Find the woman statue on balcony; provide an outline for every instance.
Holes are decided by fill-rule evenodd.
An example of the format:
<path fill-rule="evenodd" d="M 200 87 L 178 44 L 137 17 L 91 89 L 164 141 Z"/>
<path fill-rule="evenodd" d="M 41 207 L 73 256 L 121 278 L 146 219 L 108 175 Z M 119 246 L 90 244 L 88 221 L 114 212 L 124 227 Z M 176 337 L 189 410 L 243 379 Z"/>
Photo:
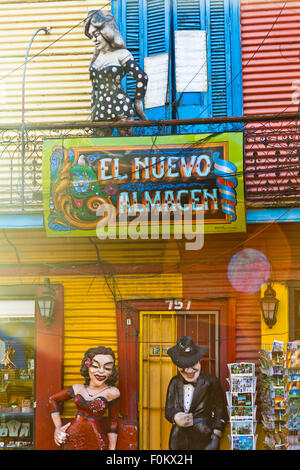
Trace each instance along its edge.
<path fill-rule="evenodd" d="M 85 380 L 85 384 L 76 384 L 65 389 L 53 395 L 49 399 L 52 419 L 55 426 L 54 439 L 55 443 L 60 446 L 65 450 L 116 450 L 118 431 L 119 400 L 120 392 L 114 385 L 117 377 L 117 371 L 115 367 L 115 357 L 113 351 L 109 348 L 100 346 L 96 348 L 91 348 L 87 350 L 83 358 L 80 371 Z M 70 423 L 62 425 L 61 416 L 61 409 L 63 402 L 73 398 L 77 409 L 77 414 L 74 420 Z M 105 413 L 108 410 L 109 421 L 107 433 L 104 427 L 102 417 Z"/>
<path fill-rule="evenodd" d="M 143 98 L 146 92 L 148 77 L 134 59 L 131 53 L 126 49 L 126 45 L 118 29 L 114 18 L 110 13 L 99 10 L 92 10 L 89 14 L 85 21 L 85 35 L 91 39 L 95 44 L 95 51 L 91 61 L 89 70 L 92 83 L 92 110 L 91 117 L 92 121 L 132 121 L 136 115 L 143 120 L 147 119 L 144 113 L 143 106 Z M 121 80 L 127 73 L 134 77 L 136 81 L 136 87 L 134 102 L 123 89 L 121 85 Z M 112 134 L 112 128 L 108 128 L 103 126 L 103 128 L 98 129 L 97 135 L 107 136 Z M 119 134 L 128 135 L 127 127 L 124 129 L 119 129 Z"/>

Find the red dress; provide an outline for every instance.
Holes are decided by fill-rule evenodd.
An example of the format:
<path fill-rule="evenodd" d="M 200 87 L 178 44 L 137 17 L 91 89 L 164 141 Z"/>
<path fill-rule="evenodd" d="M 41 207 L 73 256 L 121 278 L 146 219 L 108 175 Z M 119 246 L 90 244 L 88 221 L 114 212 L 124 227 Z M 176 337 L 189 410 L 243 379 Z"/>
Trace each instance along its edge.
<path fill-rule="evenodd" d="M 61 408 L 64 401 L 74 398 L 77 409 L 77 414 L 71 425 L 66 429 L 67 437 L 67 442 L 61 447 L 65 450 L 108 450 L 108 440 L 107 435 L 100 420 L 108 409 L 109 418 L 109 433 L 118 433 L 118 427 L 119 398 L 109 401 L 104 397 L 100 396 L 92 400 L 87 400 L 80 394 L 74 394 L 73 387 L 69 387 L 49 397 L 49 401 L 51 412 L 61 412 Z"/>

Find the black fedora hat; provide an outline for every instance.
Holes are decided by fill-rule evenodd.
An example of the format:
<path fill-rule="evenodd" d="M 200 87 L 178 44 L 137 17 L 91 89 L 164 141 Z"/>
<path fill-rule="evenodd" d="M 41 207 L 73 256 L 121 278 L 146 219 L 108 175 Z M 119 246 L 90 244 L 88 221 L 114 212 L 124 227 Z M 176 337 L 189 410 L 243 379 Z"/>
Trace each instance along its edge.
<path fill-rule="evenodd" d="M 171 358 L 173 362 L 177 367 L 181 368 L 185 368 L 190 367 L 197 363 L 204 354 L 206 352 L 199 346 L 195 345 L 192 338 L 188 336 L 181 336 L 177 341 L 176 345 L 167 350 L 167 353 Z"/>

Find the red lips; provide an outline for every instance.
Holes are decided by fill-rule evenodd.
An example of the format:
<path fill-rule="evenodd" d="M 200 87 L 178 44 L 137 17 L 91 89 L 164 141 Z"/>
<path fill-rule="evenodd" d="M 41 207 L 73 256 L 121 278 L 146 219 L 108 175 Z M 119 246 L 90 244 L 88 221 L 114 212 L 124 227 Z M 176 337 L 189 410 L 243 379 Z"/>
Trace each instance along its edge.
<path fill-rule="evenodd" d="M 191 373 L 193 374 L 187 374 L 188 378 L 193 378 L 195 374 L 196 373 Z"/>
<path fill-rule="evenodd" d="M 98 381 L 102 381 L 106 379 L 106 377 L 104 376 L 95 375 L 95 377 Z"/>

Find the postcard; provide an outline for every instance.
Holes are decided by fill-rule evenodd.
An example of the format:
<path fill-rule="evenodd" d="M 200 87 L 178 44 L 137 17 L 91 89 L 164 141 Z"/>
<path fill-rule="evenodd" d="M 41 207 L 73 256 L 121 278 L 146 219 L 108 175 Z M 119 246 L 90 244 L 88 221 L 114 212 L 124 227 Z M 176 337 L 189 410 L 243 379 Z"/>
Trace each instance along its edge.
<path fill-rule="evenodd" d="M 284 342 L 276 340 L 273 341 L 272 352 L 283 352 L 283 348 Z"/>
<path fill-rule="evenodd" d="M 275 398 L 274 400 L 275 410 L 277 409 L 282 410 L 280 409 L 285 409 L 286 405 L 285 403 L 285 399 L 280 397 Z"/>
<path fill-rule="evenodd" d="M 256 415 L 256 406 L 242 407 L 243 406 L 235 407 L 231 406 L 233 407 L 228 407 L 229 417 L 230 415 L 230 421 L 239 420 L 245 420 L 250 419 L 254 420 Z"/>
<path fill-rule="evenodd" d="M 250 376 L 254 375 L 255 371 L 255 364 L 253 363 L 230 363 L 232 364 L 228 364 L 228 367 L 231 375 L 250 375 Z"/>
<path fill-rule="evenodd" d="M 254 422 L 251 420 L 243 421 L 238 420 L 240 421 L 232 421 L 231 424 L 231 435 L 245 435 L 254 434 L 255 430 L 254 429 Z"/>
<path fill-rule="evenodd" d="M 300 348 L 299 350 L 287 352 L 286 357 L 286 368 L 293 369 L 300 369 Z"/>
<path fill-rule="evenodd" d="M 274 390 L 275 398 L 284 398 L 285 392 L 285 388 L 282 386 L 274 386 Z"/>
<path fill-rule="evenodd" d="M 291 341 L 293 342 L 288 342 L 287 345 L 287 351 L 298 351 L 296 350 L 300 349 L 300 341 Z"/>
<path fill-rule="evenodd" d="M 255 376 L 251 377 L 235 376 L 233 375 L 229 381 L 229 382 L 231 386 L 231 391 L 235 393 L 248 393 L 255 392 L 256 386 L 256 378 Z"/>
<path fill-rule="evenodd" d="M 272 369 L 273 375 L 277 375 L 284 376 L 285 372 L 284 366 L 282 365 L 273 365 Z"/>
<path fill-rule="evenodd" d="M 252 393 L 239 393 L 235 392 L 231 393 L 232 392 L 226 392 L 227 402 L 229 406 L 252 406 L 254 403 L 256 398 L 256 394 Z"/>
<path fill-rule="evenodd" d="M 254 435 L 246 435 L 248 436 L 242 435 L 244 436 L 232 436 L 232 450 L 254 450 Z"/>
<path fill-rule="evenodd" d="M 296 390 L 300 391 L 300 380 L 291 380 L 287 382 L 286 387 L 286 391 L 289 392 L 291 390 Z"/>

